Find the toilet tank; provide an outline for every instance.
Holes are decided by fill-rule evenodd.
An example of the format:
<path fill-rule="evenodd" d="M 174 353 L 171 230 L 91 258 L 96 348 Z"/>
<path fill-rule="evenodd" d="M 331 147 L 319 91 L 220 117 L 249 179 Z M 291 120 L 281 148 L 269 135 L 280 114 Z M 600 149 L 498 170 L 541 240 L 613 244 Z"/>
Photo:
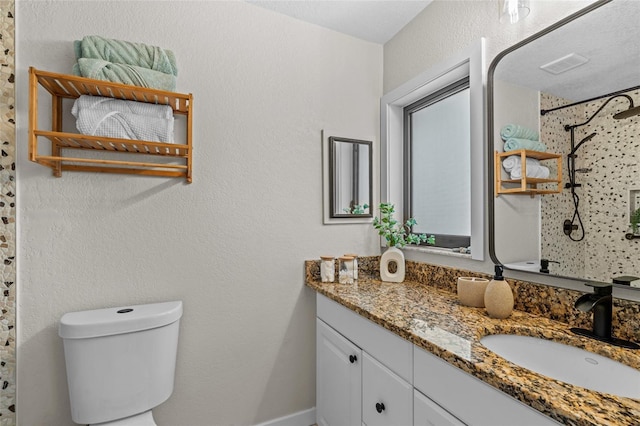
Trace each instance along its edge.
<path fill-rule="evenodd" d="M 73 422 L 83 424 L 91 424 L 115 420 L 147 411 L 167 400 L 173 391 L 174 378 L 180 319 L 182 315 L 182 301 L 168 302 L 67 313 L 60 319 L 59 334 L 63 339 L 67 377 Z"/>

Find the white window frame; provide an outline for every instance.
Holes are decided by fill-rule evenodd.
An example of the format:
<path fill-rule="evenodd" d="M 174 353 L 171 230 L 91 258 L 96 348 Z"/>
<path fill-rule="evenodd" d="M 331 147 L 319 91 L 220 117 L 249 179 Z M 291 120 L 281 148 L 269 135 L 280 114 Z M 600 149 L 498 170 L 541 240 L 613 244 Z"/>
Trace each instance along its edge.
<path fill-rule="evenodd" d="M 470 84 L 471 132 L 471 207 L 472 211 L 471 224 L 471 259 L 482 261 L 485 253 L 484 232 L 486 196 L 485 150 L 485 126 L 486 120 L 484 111 L 486 74 L 485 69 L 485 42 L 483 38 L 464 51 L 433 67 L 381 97 L 381 150 L 380 155 L 381 201 L 395 204 L 398 221 L 403 219 L 403 177 L 404 173 L 403 158 L 403 108 L 433 92 L 467 76 Z"/>

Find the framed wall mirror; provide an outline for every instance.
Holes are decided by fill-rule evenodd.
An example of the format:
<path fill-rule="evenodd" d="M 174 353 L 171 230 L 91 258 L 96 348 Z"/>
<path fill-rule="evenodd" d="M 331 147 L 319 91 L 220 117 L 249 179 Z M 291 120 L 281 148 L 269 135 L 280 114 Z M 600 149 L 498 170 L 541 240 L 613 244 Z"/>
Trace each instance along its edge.
<path fill-rule="evenodd" d="M 346 133 L 323 130 L 322 135 L 323 181 L 323 224 L 346 224 L 369 223 L 373 220 L 373 212 L 375 204 L 373 174 L 373 160 L 374 156 L 372 140 L 341 136 Z"/>
<path fill-rule="evenodd" d="M 372 217 L 372 142 L 333 136 L 329 136 L 329 160 L 330 218 L 367 217 Z"/>
<path fill-rule="evenodd" d="M 640 220 L 640 76 L 640 26 L 640 1 L 601 0 L 499 54 L 490 66 L 488 74 L 489 246 L 493 261 L 511 269 L 555 275 L 561 277 L 626 285 L 640 276 L 640 236 L 634 222 Z M 550 194 L 497 194 L 496 177 L 509 180 L 509 174 L 501 162 L 508 157 L 496 158 L 495 153 L 509 151 L 507 130 L 520 127 L 533 140 L 542 143 L 546 152 L 560 155 L 560 171 L 555 161 L 545 165 L 549 174 L 563 179 Z M 530 161 L 526 156 L 526 175 L 542 166 L 542 162 Z M 537 190 L 548 188 L 548 184 L 534 185 Z"/>

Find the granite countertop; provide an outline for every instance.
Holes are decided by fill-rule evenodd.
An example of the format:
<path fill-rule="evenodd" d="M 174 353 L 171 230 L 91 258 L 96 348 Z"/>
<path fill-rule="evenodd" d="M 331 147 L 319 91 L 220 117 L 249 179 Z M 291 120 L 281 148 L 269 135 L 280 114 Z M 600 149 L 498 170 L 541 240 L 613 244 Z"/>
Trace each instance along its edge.
<path fill-rule="evenodd" d="M 323 283 L 307 277 L 307 286 L 389 330 L 407 340 L 562 423 L 574 425 L 640 425 L 640 400 L 625 398 L 597 392 L 551 379 L 518 366 L 496 355 L 480 344 L 480 338 L 486 335 L 504 333 L 542 337 L 588 350 L 621 362 L 636 369 L 640 369 L 640 352 L 616 347 L 590 339 L 577 336 L 570 332 L 567 324 L 515 309 L 509 318 L 502 320 L 489 318 L 484 308 L 473 308 L 460 305 L 456 294 L 420 282 L 389 283 L 367 278 L 358 280 L 354 285 Z"/>

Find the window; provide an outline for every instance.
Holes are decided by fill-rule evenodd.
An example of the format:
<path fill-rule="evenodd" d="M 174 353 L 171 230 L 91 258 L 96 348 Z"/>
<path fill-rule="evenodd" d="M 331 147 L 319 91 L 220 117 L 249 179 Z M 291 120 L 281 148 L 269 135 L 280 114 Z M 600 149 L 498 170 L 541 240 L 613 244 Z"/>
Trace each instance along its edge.
<path fill-rule="evenodd" d="M 404 108 L 404 206 L 405 218 L 414 217 L 418 223 L 411 232 L 430 235 L 429 244 L 445 248 L 468 247 L 471 239 L 470 162 L 470 100 L 469 79 L 465 78 L 433 93 Z"/>
<path fill-rule="evenodd" d="M 485 77 L 484 38 L 474 46 L 438 64 L 383 96 L 381 100 L 381 165 L 380 176 L 381 202 L 393 203 L 396 207 L 397 221 L 412 216 L 419 222 L 413 231 L 438 236 L 435 246 L 471 247 L 471 260 L 484 260 L 484 218 L 486 186 L 485 166 L 484 85 Z M 427 125 L 435 134 L 424 136 L 432 141 L 424 145 L 414 142 L 405 144 L 405 129 L 404 122 L 405 110 L 420 106 L 423 99 L 426 103 L 424 108 L 419 108 L 411 114 L 416 132 L 422 132 L 422 122 L 439 121 L 439 130 Z M 459 120 L 461 112 L 456 110 L 465 108 L 467 127 L 463 129 L 458 121 L 453 124 L 434 117 L 444 113 L 448 119 Z M 468 134 L 469 138 L 466 147 L 451 145 L 451 141 L 458 132 Z M 427 247 L 419 249 L 428 257 L 443 251 Z M 438 111 L 449 104 L 456 104 L 459 99 L 462 103 L 449 112 Z M 458 85 L 467 80 L 468 87 Z M 446 225 L 438 220 L 449 219 Z M 453 216 L 467 212 L 468 216 Z M 466 200 L 470 204 L 456 204 Z M 469 237 L 460 241 L 457 237 Z"/>

